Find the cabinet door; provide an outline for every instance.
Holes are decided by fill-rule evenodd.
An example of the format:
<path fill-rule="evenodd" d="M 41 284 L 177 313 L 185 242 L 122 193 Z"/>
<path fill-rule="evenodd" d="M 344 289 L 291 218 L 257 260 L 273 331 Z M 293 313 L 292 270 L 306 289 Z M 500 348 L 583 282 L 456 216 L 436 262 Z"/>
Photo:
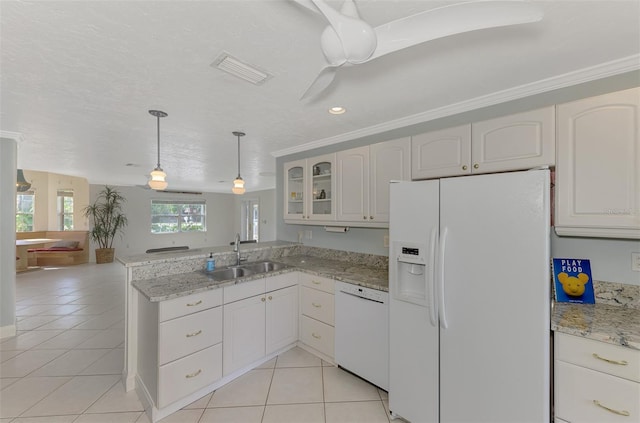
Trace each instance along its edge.
<path fill-rule="evenodd" d="M 601 96 L 589 98 L 558 106 L 558 161 L 556 171 L 556 232 L 563 235 L 598 236 L 620 238 L 640 238 L 640 89 L 636 88 Z"/>
<path fill-rule="evenodd" d="M 298 286 L 292 286 L 290 287 L 270 292 L 266 294 L 266 353 L 267 355 L 296 342 L 298 338 Z"/>
<path fill-rule="evenodd" d="M 307 212 L 305 209 L 304 193 L 306 189 L 306 179 L 307 175 L 306 160 L 300 160 L 284 164 L 284 220 L 302 220 Z"/>
<path fill-rule="evenodd" d="M 389 222 L 389 184 L 391 180 L 411 180 L 411 139 L 408 137 L 376 144 L 370 146 L 370 201 L 369 220 L 376 222 Z"/>
<path fill-rule="evenodd" d="M 223 358 L 223 375 L 227 376 L 234 371 L 246 366 L 265 356 L 265 304 L 266 300 L 264 294 L 224 305 Z"/>
<path fill-rule="evenodd" d="M 472 124 L 472 173 L 484 173 L 533 168 L 533 167 L 546 165 L 553 166 L 555 162 L 555 110 L 554 105 L 541 109 L 515 114 Z"/>
<path fill-rule="evenodd" d="M 368 221 L 369 215 L 369 146 L 366 146 L 338 152 L 336 155 L 337 165 L 337 184 L 338 204 L 337 220 L 342 222 L 355 221 Z"/>
<path fill-rule="evenodd" d="M 307 219 L 312 220 L 335 220 L 335 202 L 333 198 L 335 191 L 335 153 L 307 159 L 309 184 L 307 188 Z"/>
<path fill-rule="evenodd" d="M 412 179 L 425 179 L 466 174 L 471 173 L 470 167 L 471 159 L 471 124 L 459 126 L 417 135 L 411 138 L 411 155 L 412 159 L 411 174 Z"/>

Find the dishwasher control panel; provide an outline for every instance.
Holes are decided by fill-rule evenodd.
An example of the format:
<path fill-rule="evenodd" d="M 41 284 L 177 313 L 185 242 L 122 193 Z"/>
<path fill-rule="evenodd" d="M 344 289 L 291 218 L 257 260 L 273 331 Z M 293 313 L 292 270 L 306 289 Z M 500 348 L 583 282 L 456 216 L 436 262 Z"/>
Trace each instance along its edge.
<path fill-rule="evenodd" d="M 359 286 L 346 283 L 339 283 L 338 290 L 341 292 L 359 297 L 370 300 L 382 303 L 386 302 L 388 297 L 388 293 L 386 292 L 376 290 Z"/>

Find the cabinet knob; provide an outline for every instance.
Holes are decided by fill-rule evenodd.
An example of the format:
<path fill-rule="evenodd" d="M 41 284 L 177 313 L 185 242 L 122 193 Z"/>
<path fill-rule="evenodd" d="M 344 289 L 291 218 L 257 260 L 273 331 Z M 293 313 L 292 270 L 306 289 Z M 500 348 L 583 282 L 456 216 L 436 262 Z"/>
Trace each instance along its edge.
<path fill-rule="evenodd" d="M 373 216 L 369 216 L 369 219 L 372 220 L 375 218 Z"/>
<path fill-rule="evenodd" d="M 478 169 L 479 167 L 479 163 L 478 165 L 477 163 L 473 165 L 474 170 L 475 169 Z"/>
<path fill-rule="evenodd" d="M 463 165 L 462 168 L 462 170 L 466 171 L 468 168 L 468 166 L 467 165 Z"/>
<path fill-rule="evenodd" d="M 363 219 L 366 220 L 367 218 L 367 216 L 363 216 Z"/>
<path fill-rule="evenodd" d="M 263 296 L 261 299 L 262 302 L 265 302 L 266 300 Z"/>
<path fill-rule="evenodd" d="M 312 333 L 312 336 L 317 339 L 321 339 L 321 336 L 316 334 L 317 333 Z"/>
<path fill-rule="evenodd" d="M 321 304 L 320 304 L 313 302 L 312 301 L 312 306 L 317 308 L 321 308 Z"/>
<path fill-rule="evenodd" d="M 269 296 L 268 299 L 271 300 L 273 299 L 272 296 Z"/>

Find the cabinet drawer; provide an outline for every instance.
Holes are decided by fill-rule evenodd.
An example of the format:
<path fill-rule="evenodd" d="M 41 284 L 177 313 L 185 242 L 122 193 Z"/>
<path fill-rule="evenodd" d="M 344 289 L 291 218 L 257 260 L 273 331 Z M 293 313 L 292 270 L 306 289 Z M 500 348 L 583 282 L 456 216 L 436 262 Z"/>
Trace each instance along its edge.
<path fill-rule="evenodd" d="M 174 299 L 160 302 L 159 305 L 159 321 L 161 322 L 218 306 L 222 304 L 222 289 L 211 290 Z"/>
<path fill-rule="evenodd" d="M 624 379 L 556 360 L 555 365 L 555 413 L 557 417 L 572 422 L 598 423 L 615 422 L 640 423 L 640 384 Z"/>
<path fill-rule="evenodd" d="M 334 327 L 318 321 L 303 315 L 301 317 L 300 338 L 302 342 L 330 357 L 334 357 Z"/>
<path fill-rule="evenodd" d="M 638 382 L 640 382 L 640 351 L 584 338 L 560 333 L 556 333 L 555 338 L 555 358 L 564 361 Z"/>
<path fill-rule="evenodd" d="M 226 304 L 265 293 L 265 278 L 261 278 L 256 280 L 246 282 L 242 282 L 236 285 L 224 287 L 224 304 Z"/>
<path fill-rule="evenodd" d="M 211 309 L 167 321 L 160 324 L 159 331 L 159 364 L 162 365 L 210 346 L 218 343 L 222 341 L 222 307 L 216 307 Z"/>
<path fill-rule="evenodd" d="M 300 283 L 305 286 L 320 290 L 333 294 L 334 290 L 335 283 L 333 279 L 326 278 L 309 274 L 304 273 L 300 273 Z"/>
<path fill-rule="evenodd" d="M 298 272 L 291 272 L 269 277 L 266 278 L 266 292 L 274 291 L 280 289 L 289 287 L 298 284 Z"/>
<path fill-rule="evenodd" d="M 159 383 L 158 402 L 157 407 L 162 408 L 181 398 L 186 396 L 214 382 L 222 377 L 222 344 L 218 344 L 198 352 L 160 367 L 159 372 Z"/>
<path fill-rule="evenodd" d="M 303 286 L 301 296 L 301 310 L 303 314 L 330 325 L 334 327 L 334 295 L 328 293 L 323 291 L 320 291 Z"/>

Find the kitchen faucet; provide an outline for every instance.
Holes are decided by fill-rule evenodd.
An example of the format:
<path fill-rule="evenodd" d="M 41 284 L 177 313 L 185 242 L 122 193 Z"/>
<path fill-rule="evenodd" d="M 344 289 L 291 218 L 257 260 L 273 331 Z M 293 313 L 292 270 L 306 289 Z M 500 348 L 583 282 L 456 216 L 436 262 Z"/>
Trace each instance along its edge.
<path fill-rule="evenodd" d="M 234 242 L 234 246 L 233 250 L 236 254 L 236 266 L 240 265 L 242 260 L 246 260 L 246 258 L 242 258 L 241 256 L 240 249 L 240 235 L 241 234 L 237 233 L 236 234 Z"/>

